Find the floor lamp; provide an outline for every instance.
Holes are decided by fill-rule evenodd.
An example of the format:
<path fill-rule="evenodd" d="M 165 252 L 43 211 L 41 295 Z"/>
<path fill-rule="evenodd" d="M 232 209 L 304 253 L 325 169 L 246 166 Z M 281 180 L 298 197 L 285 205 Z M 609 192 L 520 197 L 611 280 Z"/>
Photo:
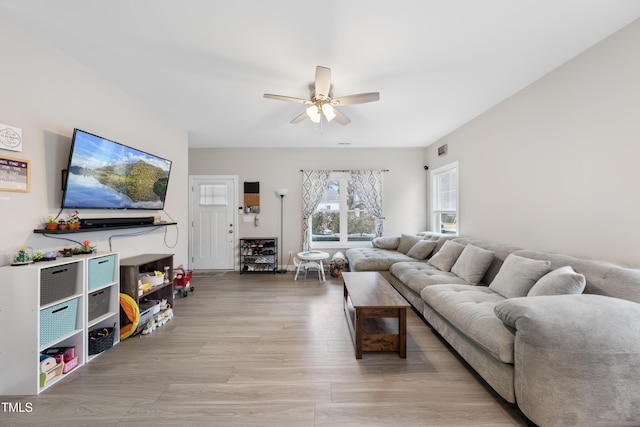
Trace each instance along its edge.
<path fill-rule="evenodd" d="M 284 196 L 288 193 L 288 189 L 281 188 L 276 190 L 276 195 L 280 196 L 281 202 L 281 223 L 280 228 L 281 228 L 279 249 L 280 255 L 280 269 L 276 271 L 279 273 L 285 273 L 287 272 L 284 267 L 283 256 L 284 258 L 283 242 L 284 244 L 283 235 L 283 218 L 284 214 L 283 205 Z"/>

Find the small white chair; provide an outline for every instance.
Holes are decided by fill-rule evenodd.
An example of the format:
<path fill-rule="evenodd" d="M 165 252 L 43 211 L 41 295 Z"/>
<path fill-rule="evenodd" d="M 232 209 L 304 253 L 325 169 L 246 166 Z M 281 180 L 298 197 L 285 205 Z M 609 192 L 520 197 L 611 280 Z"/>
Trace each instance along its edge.
<path fill-rule="evenodd" d="M 296 257 L 294 257 L 293 262 L 296 269 L 294 280 L 297 280 L 300 271 L 304 268 L 305 276 L 305 282 L 306 280 L 308 271 L 311 269 L 317 270 L 318 274 L 318 279 L 321 280 L 321 268 L 320 264 L 314 261 L 303 261 Z"/>

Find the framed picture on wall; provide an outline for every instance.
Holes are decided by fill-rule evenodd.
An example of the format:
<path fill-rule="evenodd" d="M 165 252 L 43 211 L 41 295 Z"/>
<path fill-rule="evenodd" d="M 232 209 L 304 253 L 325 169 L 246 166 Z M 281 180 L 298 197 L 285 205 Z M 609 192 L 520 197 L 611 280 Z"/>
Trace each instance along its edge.
<path fill-rule="evenodd" d="M 29 192 L 30 190 L 30 161 L 2 156 L 0 156 L 0 191 Z"/>

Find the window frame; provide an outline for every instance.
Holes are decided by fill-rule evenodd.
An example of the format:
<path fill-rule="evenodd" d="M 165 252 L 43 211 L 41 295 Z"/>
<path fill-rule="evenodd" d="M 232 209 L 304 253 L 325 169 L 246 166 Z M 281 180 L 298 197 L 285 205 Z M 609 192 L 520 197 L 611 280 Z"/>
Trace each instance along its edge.
<path fill-rule="evenodd" d="M 451 214 L 455 215 L 456 227 L 454 235 L 459 235 L 460 227 L 460 215 L 459 200 L 460 196 L 459 177 L 459 165 L 458 161 L 452 162 L 432 170 L 430 176 L 432 194 L 431 201 L 431 210 L 430 215 L 431 217 L 432 231 L 440 233 L 442 229 L 441 214 Z M 455 171 L 455 209 L 441 209 L 439 205 L 440 195 L 438 184 L 438 176 L 450 173 Z"/>

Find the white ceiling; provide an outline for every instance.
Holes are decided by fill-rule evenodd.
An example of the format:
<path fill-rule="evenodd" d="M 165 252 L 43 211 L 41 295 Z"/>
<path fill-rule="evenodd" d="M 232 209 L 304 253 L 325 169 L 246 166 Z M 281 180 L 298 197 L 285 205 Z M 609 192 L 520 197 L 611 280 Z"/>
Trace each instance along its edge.
<path fill-rule="evenodd" d="M 67 0 L 0 0 L 0 15 L 55 46 L 188 131 L 190 147 L 335 147 L 347 142 L 352 147 L 414 147 L 427 146 L 639 17 L 640 0 L 325 0 L 315 2 L 296 0 L 113 0 L 107 1 Z M 294 126 L 288 122 L 302 111 L 303 105 L 262 98 L 264 92 L 307 98 L 317 64 L 332 68 L 333 95 L 340 96 L 364 92 L 380 91 L 380 102 L 340 107 L 353 122 L 345 127 L 335 122 L 319 126 L 308 120 Z"/>

